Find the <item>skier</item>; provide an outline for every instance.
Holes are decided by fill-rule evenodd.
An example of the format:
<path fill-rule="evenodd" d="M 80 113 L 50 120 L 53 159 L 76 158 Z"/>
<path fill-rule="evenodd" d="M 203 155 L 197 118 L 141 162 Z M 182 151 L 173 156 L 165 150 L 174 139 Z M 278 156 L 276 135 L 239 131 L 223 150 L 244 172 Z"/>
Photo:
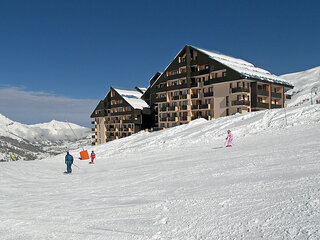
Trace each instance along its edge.
<path fill-rule="evenodd" d="M 94 163 L 95 155 L 94 151 L 92 149 L 91 156 L 91 160 L 90 164 L 93 164 Z"/>
<path fill-rule="evenodd" d="M 226 148 L 227 147 L 231 147 L 231 143 L 233 139 L 233 136 L 230 130 L 227 131 L 228 134 L 226 140 L 228 140 Z"/>
<path fill-rule="evenodd" d="M 65 157 L 65 163 L 67 166 L 67 171 L 64 173 L 70 174 L 72 171 L 71 166 L 73 163 L 73 156 L 68 153 L 70 152 L 67 152 L 67 155 Z"/>

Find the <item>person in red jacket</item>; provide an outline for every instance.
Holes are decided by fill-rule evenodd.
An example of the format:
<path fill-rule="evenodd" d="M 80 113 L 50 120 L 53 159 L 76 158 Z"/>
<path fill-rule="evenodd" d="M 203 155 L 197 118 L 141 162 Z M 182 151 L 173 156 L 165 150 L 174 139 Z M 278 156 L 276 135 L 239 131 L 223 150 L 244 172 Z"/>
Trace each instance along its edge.
<path fill-rule="evenodd" d="M 94 163 L 95 155 L 94 151 L 92 151 L 91 154 L 91 163 L 93 164 Z"/>

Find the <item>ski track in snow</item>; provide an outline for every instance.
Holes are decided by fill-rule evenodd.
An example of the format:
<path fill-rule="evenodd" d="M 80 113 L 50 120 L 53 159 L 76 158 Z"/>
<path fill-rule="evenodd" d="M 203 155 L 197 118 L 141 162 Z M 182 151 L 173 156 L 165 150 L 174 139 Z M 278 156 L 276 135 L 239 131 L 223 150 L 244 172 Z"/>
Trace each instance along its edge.
<path fill-rule="evenodd" d="M 154 240 L 173 239 L 177 240 L 242 239 L 320 239 L 320 153 L 319 149 L 320 135 L 320 106 L 287 108 L 287 125 L 284 117 L 285 111 L 281 109 L 239 115 L 208 121 L 200 119 L 186 125 L 151 133 L 143 132 L 99 146 L 88 147 L 88 151 L 95 150 L 97 157 L 95 165 L 89 165 L 87 161 L 76 160 L 80 154 L 76 151 L 70 151 L 80 169 L 74 166 L 72 175 L 65 175 L 64 155 L 58 155 L 51 158 L 29 162 L 20 161 L 0 164 L 0 239 L 142 239 Z M 227 129 L 231 129 L 235 137 L 232 148 L 217 148 L 224 145 Z"/>

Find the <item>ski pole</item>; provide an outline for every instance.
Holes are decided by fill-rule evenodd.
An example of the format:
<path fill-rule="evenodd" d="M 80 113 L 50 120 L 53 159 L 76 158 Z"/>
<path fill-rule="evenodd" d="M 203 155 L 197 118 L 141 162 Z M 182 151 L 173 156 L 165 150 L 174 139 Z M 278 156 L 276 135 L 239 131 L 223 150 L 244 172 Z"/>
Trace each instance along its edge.
<path fill-rule="evenodd" d="M 72 164 L 75 166 L 79 169 L 80 169 L 76 164 Z"/>

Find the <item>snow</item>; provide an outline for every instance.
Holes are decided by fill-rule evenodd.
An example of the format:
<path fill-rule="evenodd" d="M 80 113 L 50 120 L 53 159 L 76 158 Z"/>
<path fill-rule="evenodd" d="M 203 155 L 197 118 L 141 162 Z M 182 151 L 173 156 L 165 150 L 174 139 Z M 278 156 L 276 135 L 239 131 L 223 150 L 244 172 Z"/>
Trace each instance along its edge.
<path fill-rule="evenodd" d="M 79 168 L 73 166 L 73 175 L 65 175 L 64 154 L 49 158 L 30 162 L 20 161 L 0 164 L 0 239 L 122 239 L 146 240 L 159 239 L 191 240 L 228 239 L 319 239 L 320 211 L 320 162 L 320 105 L 314 105 L 269 110 L 236 115 L 208 121 L 201 119 L 193 121 L 188 124 L 155 132 L 140 132 L 131 136 L 96 146 L 87 147 L 87 151 L 95 150 L 97 158 L 94 166 L 77 159 L 80 150 L 71 151 Z M 224 148 L 226 132 L 229 128 L 233 132 L 234 140 L 232 148 Z"/>
<path fill-rule="evenodd" d="M 318 100 L 320 101 L 320 66 L 317 67 L 305 71 L 294 73 L 286 74 L 279 77 L 286 79 L 293 83 L 295 87 L 291 90 L 290 89 L 287 93 L 292 95 L 292 99 L 288 102 L 288 106 L 309 105 L 310 105 L 311 99 L 311 90 L 314 86 L 318 88 L 317 94 L 313 91 L 312 96 L 314 105 L 317 99 Z"/>
<path fill-rule="evenodd" d="M 76 140 L 87 137 L 91 130 L 88 128 L 83 127 L 72 123 L 62 122 L 54 120 L 48 123 L 44 123 L 31 125 L 28 125 L 13 121 L 0 114 L 0 136 L 10 137 L 16 139 L 22 139 L 30 141 L 51 141 L 72 140 Z M 70 126 L 72 129 L 71 131 Z M 76 135 L 75 137 L 74 132 Z"/>
<path fill-rule="evenodd" d="M 241 59 L 236 58 L 232 57 L 219 53 L 202 49 L 200 48 L 194 47 L 194 48 L 203 53 L 207 55 L 213 59 L 227 66 L 241 74 L 247 77 L 252 78 L 256 78 L 270 82 L 275 83 L 281 84 L 289 86 L 293 86 L 291 83 L 261 68 L 256 67 L 251 63 L 248 62 Z"/>
<path fill-rule="evenodd" d="M 141 98 L 142 94 L 136 90 L 128 90 L 118 89 L 114 88 L 115 91 L 122 97 L 135 109 L 141 109 L 149 107 L 147 103 L 142 99 Z"/>
<path fill-rule="evenodd" d="M 138 87 L 143 93 L 142 93 L 141 97 L 143 94 L 144 92 L 145 93 L 148 88 L 142 87 Z"/>

